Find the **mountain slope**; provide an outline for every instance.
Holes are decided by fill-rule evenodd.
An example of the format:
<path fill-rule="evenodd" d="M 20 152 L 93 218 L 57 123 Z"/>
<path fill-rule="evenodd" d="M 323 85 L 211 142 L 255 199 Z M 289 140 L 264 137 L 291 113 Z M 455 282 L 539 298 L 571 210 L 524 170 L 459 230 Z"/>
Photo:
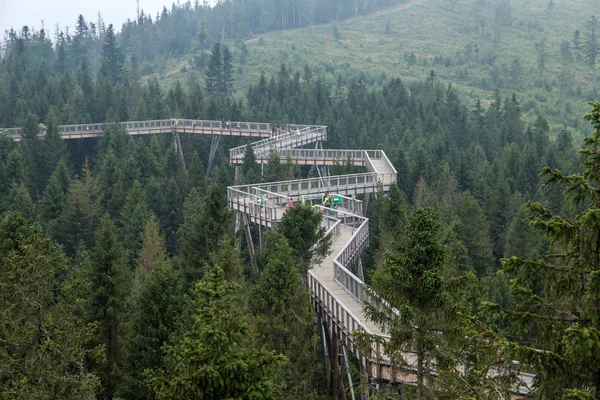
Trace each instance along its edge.
<path fill-rule="evenodd" d="M 521 1 L 495 0 L 412 0 L 371 14 L 333 23 L 292 30 L 273 32 L 245 41 L 249 54 L 245 63 L 236 69 L 236 88 L 242 94 L 249 84 L 257 81 L 262 70 L 269 75 L 277 72 L 283 62 L 294 71 L 301 71 L 306 64 L 331 84 L 335 84 L 339 76 L 345 84 L 354 78 L 363 77 L 367 83 L 378 85 L 389 77 L 399 77 L 408 82 L 422 80 L 433 70 L 442 81 L 457 87 L 462 96 L 472 104 L 478 98 L 488 102 L 499 88 L 503 97 L 515 92 L 529 120 L 540 113 L 547 117 L 555 127 L 565 124 L 582 129 L 581 117 L 587 101 L 594 98 L 591 69 L 580 59 L 573 79 L 573 58 L 560 47 L 564 40 L 570 45 L 574 30 L 579 29 L 584 40 L 590 10 L 595 10 L 596 0 L 553 0 L 550 8 L 548 0 L 525 0 Z M 170 82 L 184 77 L 180 62 L 177 68 L 168 73 Z M 539 65 L 543 47 L 543 78 Z"/>

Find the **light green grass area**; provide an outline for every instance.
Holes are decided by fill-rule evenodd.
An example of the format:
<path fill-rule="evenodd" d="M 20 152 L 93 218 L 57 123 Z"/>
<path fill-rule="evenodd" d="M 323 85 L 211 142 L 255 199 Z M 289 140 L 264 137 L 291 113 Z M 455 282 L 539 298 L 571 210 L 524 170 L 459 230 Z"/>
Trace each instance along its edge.
<path fill-rule="evenodd" d="M 377 85 L 392 77 L 399 77 L 407 82 L 422 81 L 433 69 L 443 84 L 453 84 L 470 108 L 478 97 L 488 104 L 495 89 L 499 88 L 503 97 L 516 92 L 529 121 L 540 112 L 549 120 L 555 129 L 564 124 L 579 128 L 585 126 L 581 118 L 587 107 L 587 101 L 593 98 L 591 68 L 579 59 L 575 80 L 566 82 L 560 78 L 565 68 L 560 56 L 560 43 L 564 40 L 571 41 L 574 30 L 579 29 L 584 37 L 585 23 L 596 9 L 600 16 L 597 0 L 554 0 L 554 9 L 547 10 L 548 0 L 510 0 L 512 24 L 505 27 L 495 23 L 495 14 L 499 0 L 486 0 L 483 14 L 477 14 L 475 5 L 481 0 L 454 0 L 454 10 L 450 7 L 451 0 L 410 0 L 405 3 L 364 16 L 352 18 L 345 21 L 286 31 L 272 32 L 245 41 L 250 54 L 244 65 L 236 65 L 236 95 L 243 95 L 249 84 L 257 82 L 262 70 L 268 75 L 275 74 L 283 63 L 293 71 L 301 71 L 307 63 L 317 75 L 333 85 L 340 75 L 344 82 L 363 76 L 367 83 Z M 163 84 L 169 86 L 178 79 L 185 80 L 189 72 L 184 73 L 180 70 L 187 60 L 171 60 L 164 75 Z M 547 43 L 547 61 L 545 69 L 545 86 L 541 83 L 536 46 L 544 38 Z M 511 82 L 511 66 L 516 56 L 522 67 L 521 79 L 516 85 Z M 484 30 L 477 29 L 481 15 L 485 21 Z M 231 42 L 235 57 L 239 55 L 239 49 Z M 339 41 L 334 38 L 334 25 L 339 32 Z M 417 62 L 413 65 L 410 61 L 413 53 Z M 435 57 L 442 62 L 434 65 Z M 467 55 L 469 46 L 473 51 Z"/>

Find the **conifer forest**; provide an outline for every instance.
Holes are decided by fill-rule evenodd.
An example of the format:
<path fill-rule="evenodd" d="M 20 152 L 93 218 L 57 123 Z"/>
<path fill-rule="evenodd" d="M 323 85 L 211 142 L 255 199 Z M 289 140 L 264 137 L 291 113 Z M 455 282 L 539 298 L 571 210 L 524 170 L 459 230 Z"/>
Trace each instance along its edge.
<path fill-rule="evenodd" d="M 118 21 L 104 21 L 101 12 L 45 30 L 26 25 L 0 34 L 0 400 L 334 399 L 471 400 L 529 399 L 600 400 L 600 100 L 596 67 L 600 64 L 600 9 L 596 0 L 223 0 L 209 2 L 179 0 L 155 14 L 141 10 Z M 302 150 L 321 155 L 332 149 L 353 150 L 329 162 L 298 162 Z M 162 121 L 165 130 L 136 134 L 123 122 Z M 295 154 L 285 145 L 326 128 L 326 140 L 310 140 Z M 368 189 L 347 189 L 364 176 L 375 177 Z M 387 159 L 394 181 L 386 181 L 377 169 Z M 81 138 L 67 137 L 65 125 L 76 125 Z M 195 132 L 210 121 L 212 134 Z M 241 149 L 235 163 L 230 149 Z M 259 140 L 278 145 L 258 147 Z"/>

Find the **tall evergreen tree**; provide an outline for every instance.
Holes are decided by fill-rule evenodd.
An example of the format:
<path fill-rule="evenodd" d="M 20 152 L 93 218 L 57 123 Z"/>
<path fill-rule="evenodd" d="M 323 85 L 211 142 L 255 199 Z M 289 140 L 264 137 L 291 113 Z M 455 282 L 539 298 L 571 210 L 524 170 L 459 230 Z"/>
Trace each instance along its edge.
<path fill-rule="evenodd" d="M 122 236 L 124 245 L 129 254 L 129 260 L 132 265 L 136 259 L 142 247 L 143 235 L 148 218 L 149 212 L 146 200 L 146 194 L 140 183 L 136 180 L 127 194 L 123 208 L 122 208 L 120 221 L 122 228 Z"/>
<path fill-rule="evenodd" d="M 295 204 L 286 215 L 285 214 L 278 226 L 278 230 L 284 235 L 293 251 L 294 256 L 299 262 L 299 268 L 303 278 L 307 283 L 307 276 L 308 270 L 313 264 L 320 264 L 325 257 L 329 254 L 332 241 L 331 234 L 326 234 L 327 229 L 320 224 L 323 218 L 321 212 L 313 210 L 311 206 L 307 204 Z"/>
<path fill-rule="evenodd" d="M 510 341 L 508 346 L 513 356 L 520 360 L 522 365 L 536 373 L 536 393 L 541 398 L 567 398 L 590 399 L 596 397 L 600 391 L 600 367 L 597 362 L 600 355 L 600 278 L 600 224 L 598 220 L 600 199 L 598 187 L 600 183 L 597 172 L 600 168 L 600 102 L 591 103 L 593 110 L 584 117 L 594 126 L 594 133 L 584 140 L 585 147 L 579 151 L 584 157 L 583 172 L 571 175 L 565 175 L 557 169 L 543 168 L 546 185 L 558 185 L 564 188 L 564 194 L 578 212 L 572 217 L 557 216 L 538 202 L 528 202 L 526 206 L 531 215 L 530 222 L 539 231 L 546 235 L 552 244 L 552 252 L 537 260 L 514 256 L 503 260 L 504 271 L 515 276 L 511 283 L 511 291 L 521 298 L 516 309 L 502 310 L 499 306 L 491 307 L 496 314 L 500 313 L 518 326 L 522 341 Z"/>
<path fill-rule="evenodd" d="M 213 47 L 210 60 L 205 73 L 206 92 L 210 95 L 215 95 L 220 94 L 219 90 L 221 86 L 221 79 L 223 67 L 223 62 L 221 52 L 221 47 L 220 43 L 215 43 Z"/>
<path fill-rule="evenodd" d="M 150 214 L 146 223 L 143 235 L 143 241 L 141 250 L 137 259 L 137 264 L 134 281 L 134 289 L 139 287 L 147 278 L 157 264 L 167 259 L 167 256 L 165 242 L 160 232 L 157 218 L 155 214 Z"/>
<path fill-rule="evenodd" d="M 121 82 L 123 76 L 125 56 L 123 52 L 118 45 L 116 36 L 112 24 L 109 24 L 105 34 L 102 49 L 101 67 L 100 71 L 103 76 L 114 84 Z"/>
<path fill-rule="evenodd" d="M 98 341 L 104 345 L 105 359 L 99 373 L 102 383 L 103 394 L 105 399 L 112 399 L 117 387 L 118 377 L 115 373 L 115 368 L 119 362 L 119 325 L 125 305 L 125 301 L 130 285 L 130 276 L 127 266 L 127 254 L 117 236 L 117 230 L 115 225 L 106 213 L 102 219 L 95 237 L 96 244 L 92 253 L 91 271 L 89 276 L 91 288 L 89 304 L 91 320 L 97 323 Z"/>
<path fill-rule="evenodd" d="M 465 317 L 453 292 L 451 283 L 444 279 L 442 272 L 448 256 L 448 250 L 442 242 L 442 227 L 438 215 L 430 208 L 418 208 L 409 216 L 405 233 L 406 243 L 400 244 L 397 256 L 390 253 L 386 254 L 383 265 L 375 271 L 370 290 L 379 294 L 381 298 L 372 297 L 365 307 L 367 317 L 390 333 L 391 338 L 384 346 L 385 353 L 390 356 L 393 364 L 399 367 L 406 364 L 405 355 L 407 351 L 415 352 L 417 360 L 416 372 L 417 378 L 417 399 L 433 398 L 431 390 L 433 378 L 429 366 L 435 358 L 437 370 L 444 370 L 449 354 L 449 343 L 463 335 L 459 327 L 465 323 L 461 319 Z M 388 301 L 388 306 L 382 306 L 381 299 Z M 395 308 L 397 312 L 389 312 L 389 307 Z"/>
<path fill-rule="evenodd" d="M 299 266 L 287 241 L 282 234 L 271 231 L 267 237 L 264 257 L 268 260 L 258 282 L 251 292 L 250 305 L 256 316 L 256 327 L 260 340 L 273 350 L 286 355 L 289 361 L 283 369 L 282 379 L 285 385 L 280 385 L 279 398 L 291 398 L 308 394 L 313 390 L 319 365 L 316 351 L 317 338 L 314 328 L 316 322 L 310 305 L 308 287 L 302 283 Z"/>
<path fill-rule="evenodd" d="M 63 244 L 68 255 L 74 254 L 77 244 L 83 243 L 87 249 L 92 249 L 94 234 L 99 219 L 100 211 L 95 199 L 95 195 L 93 181 L 89 167 L 86 162 L 82 171 L 83 177 L 74 181 L 70 186 L 66 204 L 59 218 L 57 230 L 57 236 L 60 242 Z"/>
<path fill-rule="evenodd" d="M 88 372 L 85 358 L 92 353 L 85 346 L 91 338 L 93 329 L 78 317 L 84 301 L 71 293 L 68 281 L 58 280 L 68 269 L 68 261 L 60 249 L 44 236 L 40 224 L 28 222 L 17 213 L 8 213 L 0 221 L 0 304 L 0 398 L 21 400 L 54 398 L 73 399 L 92 398 L 98 386 L 97 378 Z"/>
<path fill-rule="evenodd" d="M 123 382 L 119 389 L 119 394 L 129 399 L 143 400 L 156 397 L 156 393 L 145 383 L 144 370 L 149 369 L 155 369 L 164 368 L 164 354 L 163 347 L 177 330 L 179 326 L 179 319 L 184 307 L 185 293 L 182 276 L 171 260 L 162 259 L 151 269 L 139 289 L 135 291 L 131 303 L 131 323 L 124 346 L 124 356 L 122 372 L 123 376 Z"/>
<path fill-rule="evenodd" d="M 249 398 L 274 399 L 272 376 L 280 367 L 284 358 L 264 349 L 254 350 L 248 344 L 249 326 L 244 320 L 239 298 L 237 294 L 238 284 L 225 282 L 223 270 L 218 266 L 209 268 L 203 280 L 197 283 L 194 292 L 193 307 L 195 311 L 191 328 L 183 332 L 177 343 L 165 347 L 164 368 L 148 371 L 149 386 L 157 393 L 157 399 L 183 400 L 188 399 L 220 399 Z"/>
<path fill-rule="evenodd" d="M 584 59 L 592 69 L 594 86 L 594 91 L 596 88 L 596 62 L 600 49 L 598 39 L 598 24 L 596 16 L 591 16 L 589 20 L 586 25 L 586 35 L 584 40 L 583 47 Z"/>
<path fill-rule="evenodd" d="M 206 79 L 206 93 L 214 95 L 218 95 L 226 97 L 231 94 L 234 79 L 232 75 L 233 71 L 232 60 L 232 54 L 228 47 L 219 43 L 215 43 L 212 50 L 210 59 L 205 73 Z"/>
<path fill-rule="evenodd" d="M 243 181 L 245 184 L 256 183 L 260 182 L 260 176 L 259 167 L 256 162 L 256 157 L 252 146 L 248 145 L 245 149 L 243 159 L 243 164 L 241 168 Z"/>

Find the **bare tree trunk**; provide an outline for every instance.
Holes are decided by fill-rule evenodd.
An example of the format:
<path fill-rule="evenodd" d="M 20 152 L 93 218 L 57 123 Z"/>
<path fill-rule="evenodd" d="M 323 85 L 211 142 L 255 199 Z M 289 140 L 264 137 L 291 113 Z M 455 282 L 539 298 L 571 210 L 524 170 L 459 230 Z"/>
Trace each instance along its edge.
<path fill-rule="evenodd" d="M 424 400 L 424 361 L 424 352 L 422 349 L 421 336 L 418 332 L 417 341 L 417 395 L 418 400 Z"/>

